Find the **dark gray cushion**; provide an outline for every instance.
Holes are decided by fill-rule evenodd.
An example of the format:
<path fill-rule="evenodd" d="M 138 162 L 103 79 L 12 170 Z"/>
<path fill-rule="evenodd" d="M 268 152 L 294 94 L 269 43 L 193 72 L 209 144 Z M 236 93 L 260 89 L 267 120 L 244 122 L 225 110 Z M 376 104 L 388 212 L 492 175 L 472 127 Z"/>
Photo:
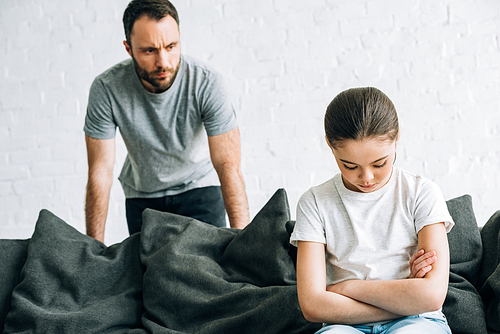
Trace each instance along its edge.
<path fill-rule="evenodd" d="M 172 214 L 149 210 L 144 211 L 141 238 L 141 259 L 146 268 L 143 293 L 146 312 L 143 318 L 143 326 L 152 332 L 179 333 L 253 333 L 314 333 L 321 325 L 309 323 L 304 319 L 297 300 L 294 264 L 289 255 L 289 235 L 286 228 L 289 217 L 289 208 L 285 191 L 280 188 L 247 227 L 242 230 L 216 228 L 193 219 Z"/>
<path fill-rule="evenodd" d="M 450 262 L 452 266 L 452 272 L 463 277 L 473 284 L 476 283 L 478 273 L 480 268 L 482 256 L 482 244 L 481 237 L 473 209 L 471 196 L 467 195 L 462 196 L 447 201 L 448 209 L 456 224 L 448 235 L 450 250 Z"/>
<path fill-rule="evenodd" d="M 114 333 L 127 333 L 130 329 L 141 327 L 141 316 L 143 312 L 141 293 L 143 271 L 139 257 L 140 235 L 133 235 L 121 243 L 108 247 L 94 239 L 82 234 L 48 211 L 41 210 L 32 238 L 29 243 L 26 261 L 21 272 L 21 280 L 14 290 L 12 296 L 12 308 L 5 321 L 5 333 Z"/>
<path fill-rule="evenodd" d="M 448 320 L 451 329 L 454 334 L 475 334 L 486 333 L 486 327 L 485 316 L 480 295 L 474 286 L 480 267 L 482 255 L 482 246 L 481 237 L 475 217 L 472 205 L 472 198 L 468 195 L 464 195 L 447 201 L 448 209 L 455 223 L 455 225 L 448 235 L 449 246 L 450 250 L 450 279 L 447 297 L 443 306 L 443 310 Z"/>
<path fill-rule="evenodd" d="M 13 240 L 1 239 L 0 242 L 0 333 L 3 328 L 5 319 L 11 307 L 11 297 L 14 287 L 17 286 L 20 280 L 20 272 L 25 262 L 29 240 Z"/>
<path fill-rule="evenodd" d="M 490 332 L 500 333 L 500 211 L 497 211 L 488 221 L 484 226 L 481 232 L 483 243 L 483 257 L 482 264 L 478 279 L 477 286 L 483 299 L 485 305 L 487 326 Z"/>

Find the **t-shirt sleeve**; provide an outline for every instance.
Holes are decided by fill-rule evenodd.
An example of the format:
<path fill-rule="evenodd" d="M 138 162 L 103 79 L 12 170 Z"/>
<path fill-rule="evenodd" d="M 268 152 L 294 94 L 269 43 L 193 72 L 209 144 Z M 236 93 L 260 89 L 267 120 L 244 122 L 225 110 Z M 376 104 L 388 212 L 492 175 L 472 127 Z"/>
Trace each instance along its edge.
<path fill-rule="evenodd" d="M 308 241 L 326 244 L 326 240 L 324 224 L 319 212 L 314 195 L 310 189 L 300 197 L 297 207 L 296 223 L 289 242 L 296 247 L 299 241 Z"/>
<path fill-rule="evenodd" d="M 200 104 L 202 119 L 208 136 L 214 136 L 225 133 L 237 127 L 238 126 L 236 116 L 235 110 L 231 102 L 225 81 L 220 74 L 212 73 L 207 76 L 205 85 L 201 89 L 201 97 Z"/>
<path fill-rule="evenodd" d="M 433 182 L 428 180 L 425 180 L 419 190 L 416 199 L 415 213 L 414 217 L 416 230 L 417 233 L 425 226 L 434 224 L 444 222 L 447 232 L 449 232 L 455 224 L 449 212 L 445 201 L 441 191 L 437 185 Z"/>
<path fill-rule="evenodd" d="M 97 77 L 92 84 L 90 89 L 87 110 L 84 127 L 84 132 L 90 137 L 98 139 L 110 139 L 115 137 L 116 133 L 116 124 L 114 120 L 110 99 L 102 82 Z"/>

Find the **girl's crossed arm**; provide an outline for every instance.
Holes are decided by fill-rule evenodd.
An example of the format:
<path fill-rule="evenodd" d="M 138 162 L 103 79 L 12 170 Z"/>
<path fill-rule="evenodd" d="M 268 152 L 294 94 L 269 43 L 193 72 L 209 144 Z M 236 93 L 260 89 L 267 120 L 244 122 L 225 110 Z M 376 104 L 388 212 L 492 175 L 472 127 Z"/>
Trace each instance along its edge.
<path fill-rule="evenodd" d="M 420 250 L 412 259 L 410 264 L 411 274 L 409 279 L 401 280 L 379 281 L 352 280 L 328 287 L 326 292 L 325 245 L 320 243 L 300 241 L 298 249 L 297 266 L 297 284 L 299 301 L 303 313 L 307 320 L 315 322 L 354 324 L 394 319 L 402 316 L 418 314 L 439 309 L 443 303 L 447 293 L 449 265 L 449 254 L 447 238 L 443 223 L 425 226 L 419 233 L 419 241 L 418 246 Z"/>
<path fill-rule="evenodd" d="M 326 291 L 325 247 L 322 243 L 303 241 L 299 241 L 298 245 L 297 262 L 297 286 L 299 302 L 304 316 L 308 321 L 315 322 L 354 324 L 393 319 L 402 317 L 379 308 L 343 295 Z"/>
<path fill-rule="evenodd" d="M 439 310 L 442 306 L 446 297 L 449 275 L 449 248 L 444 223 L 438 223 L 423 227 L 418 234 L 418 249 L 434 250 L 436 254 L 436 260 L 431 269 L 423 278 L 412 278 L 400 280 L 375 281 L 359 280 L 351 280 L 342 282 L 328 288 L 329 291 L 378 307 L 387 311 L 406 316 Z"/>

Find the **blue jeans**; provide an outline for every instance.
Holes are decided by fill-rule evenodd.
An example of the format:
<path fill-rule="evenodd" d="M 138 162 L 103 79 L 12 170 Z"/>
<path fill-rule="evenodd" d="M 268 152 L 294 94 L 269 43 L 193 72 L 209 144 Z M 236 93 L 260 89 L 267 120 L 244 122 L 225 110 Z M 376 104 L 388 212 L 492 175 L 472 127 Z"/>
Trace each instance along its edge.
<path fill-rule="evenodd" d="M 130 235 L 141 231 L 142 223 L 142 213 L 147 207 L 159 211 L 173 213 L 193 218 L 218 227 L 226 227 L 225 210 L 221 189 L 221 186 L 211 186 L 193 189 L 177 195 L 154 198 L 132 198 L 126 199 L 126 215 L 128 227 Z"/>
<path fill-rule="evenodd" d="M 380 325 L 371 326 L 367 325 L 355 325 L 351 326 L 347 325 L 327 325 L 315 333 L 318 334 L 357 334 L 361 333 L 372 334 L 391 334 L 402 333 L 409 334 L 413 333 L 418 334 L 424 333 L 429 334 L 452 334 L 445 318 L 428 318 L 417 315 L 405 317 Z"/>

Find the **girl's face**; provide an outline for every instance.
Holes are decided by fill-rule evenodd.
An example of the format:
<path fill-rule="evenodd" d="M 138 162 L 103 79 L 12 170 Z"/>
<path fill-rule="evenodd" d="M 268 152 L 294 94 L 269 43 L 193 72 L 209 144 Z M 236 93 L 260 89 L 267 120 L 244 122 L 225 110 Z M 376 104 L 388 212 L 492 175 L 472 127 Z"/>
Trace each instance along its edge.
<path fill-rule="evenodd" d="M 387 137 L 375 137 L 361 140 L 345 140 L 336 148 L 332 150 L 341 172 L 344 184 L 349 190 L 366 193 L 373 192 L 383 187 L 390 179 L 396 152 L 397 140 L 392 141 Z"/>

